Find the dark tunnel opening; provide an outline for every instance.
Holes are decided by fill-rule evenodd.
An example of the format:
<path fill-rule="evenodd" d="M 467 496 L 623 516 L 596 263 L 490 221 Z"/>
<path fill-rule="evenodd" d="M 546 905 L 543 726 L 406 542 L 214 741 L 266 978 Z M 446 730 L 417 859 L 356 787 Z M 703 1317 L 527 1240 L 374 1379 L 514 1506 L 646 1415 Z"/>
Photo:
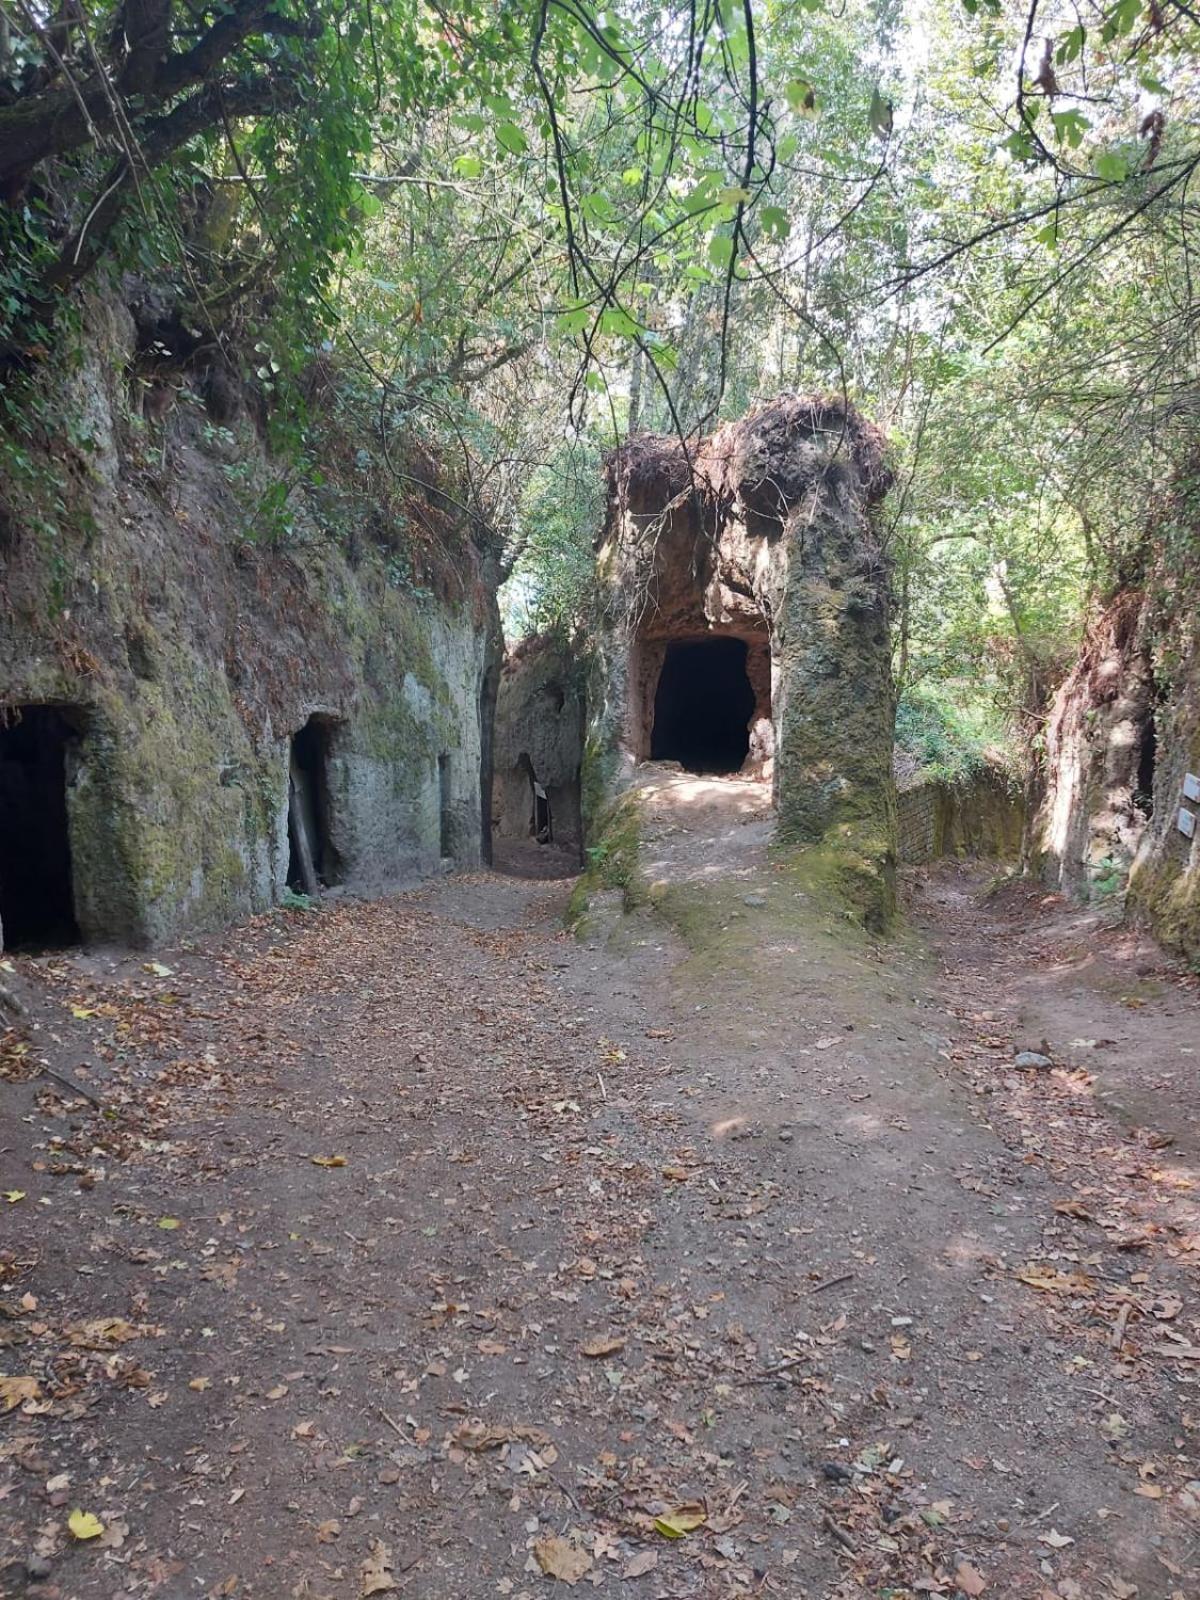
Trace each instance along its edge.
<path fill-rule="evenodd" d="M 328 719 L 314 715 L 293 736 L 291 742 L 289 776 L 289 858 L 287 884 L 294 891 L 314 896 L 323 887 L 338 882 L 338 861 L 331 839 L 329 765 L 334 725 Z"/>
<path fill-rule="evenodd" d="M 45 949 L 77 943 L 80 936 L 75 916 L 66 791 L 66 752 L 77 733 L 60 708 L 44 705 L 24 706 L 0 728 L 0 922 L 6 947 Z"/>
<path fill-rule="evenodd" d="M 651 760 L 676 760 L 688 771 L 709 774 L 729 774 L 740 770 L 749 751 L 749 726 L 755 706 L 755 696 L 747 674 L 747 646 L 744 640 L 725 637 L 674 642 L 668 645 L 656 691 L 651 746 Z"/>
<path fill-rule="evenodd" d="M 1151 710 L 1142 728 L 1138 754 L 1138 763 L 1133 800 L 1134 806 L 1148 818 L 1153 816 L 1154 785 L 1157 757 L 1157 737 L 1155 716 Z"/>

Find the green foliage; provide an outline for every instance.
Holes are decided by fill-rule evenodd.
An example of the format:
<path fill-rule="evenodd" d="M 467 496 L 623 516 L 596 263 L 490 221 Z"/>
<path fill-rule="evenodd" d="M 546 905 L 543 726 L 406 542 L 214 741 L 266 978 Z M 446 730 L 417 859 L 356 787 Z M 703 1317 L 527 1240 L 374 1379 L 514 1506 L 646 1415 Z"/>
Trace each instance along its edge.
<path fill-rule="evenodd" d="M 307 912 L 319 910 L 319 903 L 312 897 L 304 893 L 295 891 L 289 886 L 284 889 L 279 901 L 280 909 Z"/>
<path fill-rule="evenodd" d="M 595 823 L 596 842 L 586 851 L 586 866 L 571 895 L 566 914 L 567 925 L 584 934 L 592 897 L 605 891 L 620 891 L 624 911 L 631 912 L 647 902 L 648 890 L 640 865 L 641 833 L 641 811 L 637 795 L 623 795 Z"/>
<path fill-rule="evenodd" d="M 899 699 L 896 717 L 897 748 L 914 761 L 922 775 L 952 784 L 964 783 L 1000 757 L 1010 738 L 1009 730 L 993 704 L 979 698 L 978 691 L 960 680 L 910 686 Z"/>
<path fill-rule="evenodd" d="M 571 447 L 562 445 L 550 462 L 534 471 L 521 501 L 517 534 L 519 555 L 500 599 L 508 636 L 519 637 L 556 630 L 571 634 L 587 617 L 594 579 L 594 542 L 603 522 L 603 488 L 598 451 L 587 446 Z"/>
<path fill-rule="evenodd" d="M 97 266 L 167 290 L 183 335 L 161 360 L 184 367 L 202 351 L 239 370 L 257 392 L 281 471 L 269 485 L 237 479 L 247 538 L 289 542 L 312 528 L 351 545 L 364 500 L 394 584 L 423 593 L 422 542 L 452 564 L 455 524 L 511 568 L 505 605 L 511 632 L 585 623 L 592 540 L 600 525 L 598 456 L 632 430 L 703 430 L 781 387 L 843 391 L 889 430 L 900 470 L 884 519 L 897 572 L 897 665 L 903 713 L 950 768 L 971 744 L 966 731 L 920 702 L 927 693 L 967 719 L 992 706 L 1007 727 L 1034 716 L 1075 639 L 1090 594 L 1136 570 L 1177 596 L 1195 562 L 1195 515 L 1162 493 L 1194 459 L 1199 311 L 1193 289 L 1200 32 L 1190 11 L 1119 0 L 1090 13 L 1050 0 L 1027 39 L 1027 13 L 989 0 L 723 5 L 456 4 L 225 0 L 162 6 L 163 38 L 129 38 L 119 0 L 83 0 L 57 40 L 16 29 L 0 51 L 0 471 L 11 512 L 49 541 L 69 511 L 49 461 L 64 429 L 54 390 L 36 371 L 70 356 L 78 279 Z"/>

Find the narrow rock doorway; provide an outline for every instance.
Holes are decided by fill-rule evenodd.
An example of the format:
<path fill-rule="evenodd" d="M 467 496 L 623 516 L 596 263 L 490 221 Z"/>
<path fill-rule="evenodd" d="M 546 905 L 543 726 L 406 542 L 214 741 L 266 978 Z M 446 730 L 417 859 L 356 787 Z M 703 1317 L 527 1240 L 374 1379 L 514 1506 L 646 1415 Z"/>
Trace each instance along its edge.
<path fill-rule="evenodd" d="M 28 705 L 0 711 L 0 868 L 0 947 L 51 948 L 78 943 L 81 935 L 76 921 L 66 791 L 68 751 L 79 733 L 67 708 L 44 705 Z"/>
<path fill-rule="evenodd" d="M 650 759 L 678 761 L 685 769 L 700 774 L 730 774 L 740 770 L 749 752 L 750 724 L 755 707 L 755 694 L 747 673 L 747 644 L 740 638 L 720 637 L 670 642 L 667 647 L 655 695 Z"/>
<path fill-rule="evenodd" d="M 291 739 L 289 762 L 289 860 L 287 884 L 295 892 L 315 896 L 322 886 L 329 886 L 337 882 L 337 856 L 331 840 L 331 815 L 329 766 L 334 726 L 330 719 L 313 715 Z"/>
<path fill-rule="evenodd" d="M 1134 807 L 1148 819 L 1153 816 L 1154 804 L 1154 787 L 1157 759 L 1157 741 L 1156 718 L 1152 707 L 1146 717 L 1141 730 L 1138 751 L 1138 761 L 1133 799 Z"/>
<path fill-rule="evenodd" d="M 438 758 L 439 842 L 440 857 L 444 860 L 454 858 L 454 828 L 452 772 L 450 752 L 442 752 Z"/>

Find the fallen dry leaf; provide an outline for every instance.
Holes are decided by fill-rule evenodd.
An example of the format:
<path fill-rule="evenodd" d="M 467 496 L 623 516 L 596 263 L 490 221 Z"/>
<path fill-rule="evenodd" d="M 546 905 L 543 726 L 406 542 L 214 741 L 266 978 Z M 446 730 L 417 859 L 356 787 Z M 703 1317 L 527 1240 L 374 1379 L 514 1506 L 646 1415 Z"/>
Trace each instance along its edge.
<path fill-rule="evenodd" d="M 104 1348 L 138 1338 L 142 1331 L 121 1317 L 96 1318 L 82 1323 L 72 1324 L 68 1329 L 69 1342 L 74 1346 L 88 1348 Z"/>
<path fill-rule="evenodd" d="M 371 1545 L 369 1554 L 362 1563 L 361 1572 L 362 1582 L 360 1592 L 362 1599 L 379 1594 L 394 1591 L 400 1587 L 393 1575 L 393 1562 L 391 1548 L 381 1540 L 375 1540 Z"/>
<path fill-rule="evenodd" d="M 310 1158 L 311 1163 L 323 1168 L 341 1168 L 347 1166 L 347 1158 L 341 1154 L 331 1156 L 314 1156 Z"/>
<path fill-rule="evenodd" d="M 1038 1542 L 1042 1543 L 1053 1549 L 1065 1549 L 1075 1542 L 1073 1538 L 1062 1534 L 1052 1527 L 1049 1532 L 1038 1536 Z"/>
<path fill-rule="evenodd" d="M 593 1566 L 593 1559 L 590 1553 L 556 1535 L 548 1535 L 536 1541 L 533 1547 L 533 1553 L 536 1561 L 543 1573 L 570 1586 L 574 1586 Z"/>
<path fill-rule="evenodd" d="M 666 1538 L 674 1540 L 680 1539 L 704 1524 L 707 1519 L 707 1514 L 703 1506 L 693 1502 L 679 1507 L 668 1513 L 654 1518 L 655 1529 Z"/>
<path fill-rule="evenodd" d="M 658 1562 L 658 1553 L 652 1550 L 643 1550 L 633 1556 L 623 1569 L 621 1575 L 624 1580 L 633 1579 L 647 1574 L 657 1568 Z"/>
<path fill-rule="evenodd" d="M 39 1399 L 41 1392 L 40 1385 L 37 1379 L 31 1375 L 11 1376 L 0 1374 L 0 1405 L 6 1413 L 29 1401 Z"/>
<path fill-rule="evenodd" d="M 549 1437 L 544 1431 L 534 1427 L 521 1425 L 487 1425 L 476 1417 L 462 1423 L 451 1432 L 450 1439 L 453 1444 L 462 1449 L 477 1453 L 501 1447 L 505 1444 L 520 1441 L 541 1448 L 550 1444 Z"/>
<path fill-rule="evenodd" d="M 954 1581 L 962 1592 L 972 1599 L 984 1593 L 987 1586 L 986 1581 L 976 1568 L 970 1562 L 964 1561 L 959 1563 L 954 1576 Z"/>
<path fill-rule="evenodd" d="M 110 1519 L 104 1527 L 104 1531 L 98 1542 L 100 1547 L 108 1549 L 122 1549 L 129 1535 L 129 1525 L 121 1518 L 115 1517 Z"/>
<path fill-rule="evenodd" d="M 1052 1266 L 1030 1263 L 1017 1273 L 1018 1280 L 1043 1292 L 1066 1294 L 1090 1294 L 1094 1292 L 1094 1282 L 1081 1272 L 1062 1273 Z"/>
<path fill-rule="evenodd" d="M 612 1354 L 624 1349 L 627 1341 L 624 1337 L 612 1335 L 613 1336 L 601 1336 L 593 1339 L 581 1346 L 581 1353 L 588 1358 L 596 1359 Z"/>

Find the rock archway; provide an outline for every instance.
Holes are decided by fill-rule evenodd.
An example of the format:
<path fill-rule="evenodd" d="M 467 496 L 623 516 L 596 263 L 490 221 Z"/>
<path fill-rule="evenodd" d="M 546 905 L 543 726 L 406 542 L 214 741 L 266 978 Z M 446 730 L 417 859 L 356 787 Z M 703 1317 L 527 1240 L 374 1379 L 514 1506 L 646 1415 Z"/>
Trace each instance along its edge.
<path fill-rule="evenodd" d="M 621 786 L 638 761 L 667 757 L 699 771 L 771 771 L 781 838 L 805 850 L 809 862 L 844 885 L 866 923 L 882 926 L 893 913 L 896 839 L 887 565 L 872 515 L 889 482 L 880 433 L 837 399 L 785 395 L 695 445 L 658 437 L 637 437 L 608 458 L 608 517 L 599 553 L 599 570 L 608 590 L 607 624 L 589 704 L 590 724 L 584 794 L 602 798 Z"/>

